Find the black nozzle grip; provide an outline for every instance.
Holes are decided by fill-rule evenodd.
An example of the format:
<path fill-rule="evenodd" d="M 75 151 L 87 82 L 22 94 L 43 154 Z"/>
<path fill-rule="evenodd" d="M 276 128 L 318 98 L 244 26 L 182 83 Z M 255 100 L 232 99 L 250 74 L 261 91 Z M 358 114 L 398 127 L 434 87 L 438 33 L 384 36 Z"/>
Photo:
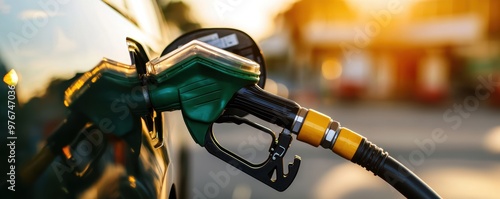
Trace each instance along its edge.
<path fill-rule="evenodd" d="M 296 116 L 301 107 L 297 103 L 293 101 L 270 93 L 262 89 L 256 85 L 251 85 L 241 89 L 236 93 L 228 104 L 227 108 L 234 108 L 242 110 L 268 122 L 275 124 L 284 128 L 291 129 Z"/>

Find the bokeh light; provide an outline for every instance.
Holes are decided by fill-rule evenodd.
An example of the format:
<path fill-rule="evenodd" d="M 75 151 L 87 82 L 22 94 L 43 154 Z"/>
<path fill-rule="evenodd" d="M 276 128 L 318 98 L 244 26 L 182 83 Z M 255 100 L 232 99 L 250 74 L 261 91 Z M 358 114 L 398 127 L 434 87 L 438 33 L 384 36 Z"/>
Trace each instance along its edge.
<path fill-rule="evenodd" d="M 327 59 L 329 60 L 325 60 L 322 64 L 322 74 L 325 79 L 330 80 L 334 80 L 340 77 L 342 73 L 342 65 L 335 59 Z"/>

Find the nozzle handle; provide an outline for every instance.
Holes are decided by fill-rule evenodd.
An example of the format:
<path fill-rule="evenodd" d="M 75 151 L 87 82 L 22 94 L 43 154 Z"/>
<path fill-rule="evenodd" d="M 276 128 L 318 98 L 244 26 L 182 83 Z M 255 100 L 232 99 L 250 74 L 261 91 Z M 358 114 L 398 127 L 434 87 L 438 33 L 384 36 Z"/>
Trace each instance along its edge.
<path fill-rule="evenodd" d="M 273 131 L 261 125 L 237 116 L 223 116 L 219 118 L 218 122 L 225 123 L 233 123 L 238 125 L 245 124 L 271 135 L 272 139 L 271 145 L 269 149 L 269 156 L 264 162 L 257 164 L 250 162 L 243 158 L 220 145 L 215 136 L 212 128 L 210 128 L 205 139 L 205 148 L 208 152 L 229 164 L 251 176 L 265 184 L 279 191 L 283 191 L 287 189 L 294 180 L 298 172 L 300 166 L 301 160 L 299 156 L 295 156 L 293 163 L 288 163 L 288 172 L 286 173 L 284 160 L 283 159 L 287 152 L 293 139 L 290 134 L 280 133 L 277 139 Z"/>
<path fill-rule="evenodd" d="M 301 107 L 295 102 L 290 100 L 270 93 L 262 89 L 255 84 L 253 85 L 241 88 L 233 97 L 228 104 L 227 108 L 234 108 L 242 110 L 268 122 L 272 123 L 287 129 L 291 129 L 297 115 L 297 114 Z"/>

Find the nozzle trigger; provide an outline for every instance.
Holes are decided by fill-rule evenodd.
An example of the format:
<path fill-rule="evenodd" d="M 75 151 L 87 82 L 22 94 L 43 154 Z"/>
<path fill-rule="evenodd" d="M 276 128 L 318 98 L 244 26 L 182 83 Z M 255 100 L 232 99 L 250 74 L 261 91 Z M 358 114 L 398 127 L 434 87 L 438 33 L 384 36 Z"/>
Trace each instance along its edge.
<path fill-rule="evenodd" d="M 254 164 L 246 160 L 221 146 L 215 138 L 212 128 L 210 128 L 209 133 L 206 134 L 205 143 L 205 147 L 208 152 L 229 164 L 271 187 L 278 191 L 284 191 L 290 186 L 296 176 L 297 175 L 301 160 L 299 156 L 295 156 L 293 163 L 288 163 L 288 173 L 284 173 L 284 167 L 283 159 L 289 147 L 292 140 L 292 135 L 285 133 L 280 133 L 277 140 L 273 131 L 263 126 L 240 117 L 234 116 L 223 116 L 216 122 L 223 123 L 234 123 L 238 125 L 242 124 L 246 124 L 272 135 L 273 141 L 269 150 L 270 153 L 267 159 L 263 162 L 259 164 Z M 276 174 L 274 180 L 273 177 L 274 173 Z"/>

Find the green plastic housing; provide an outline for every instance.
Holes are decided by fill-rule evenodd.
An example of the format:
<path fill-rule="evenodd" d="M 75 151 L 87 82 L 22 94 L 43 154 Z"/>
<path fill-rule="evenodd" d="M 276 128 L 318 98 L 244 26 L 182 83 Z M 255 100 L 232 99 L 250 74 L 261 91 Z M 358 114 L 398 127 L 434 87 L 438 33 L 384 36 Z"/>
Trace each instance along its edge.
<path fill-rule="evenodd" d="M 144 115 L 148 112 L 147 105 L 148 103 L 145 97 L 148 91 L 142 87 L 135 67 L 129 65 L 123 64 L 107 59 L 103 59 L 95 68 L 85 73 L 69 87 L 65 92 L 64 104 L 72 111 L 72 114 L 80 114 L 86 117 L 100 128 L 104 133 L 112 133 L 118 136 L 122 136 L 128 133 L 136 130 L 140 130 L 141 126 L 140 115 Z"/>
<path fill-rule="evenodd" d="M 152 106 L 159 111 L 164 111 L 181 110 L 186 125 L 195 142 L 204 147 L 205 139 L 205 135 L 214 121 L 222 114 L 227 104 L 234 94 L 240 89 L 245 86 L 259 82 L 260 66 L 253 61 L 232 53 L 217 48 L 195 40 L 159 58 L 150 61 L 147 65 L 147 69 L 148 75 L 153 84 L 148 86 L 149 90 L 149 95 Z"/>

